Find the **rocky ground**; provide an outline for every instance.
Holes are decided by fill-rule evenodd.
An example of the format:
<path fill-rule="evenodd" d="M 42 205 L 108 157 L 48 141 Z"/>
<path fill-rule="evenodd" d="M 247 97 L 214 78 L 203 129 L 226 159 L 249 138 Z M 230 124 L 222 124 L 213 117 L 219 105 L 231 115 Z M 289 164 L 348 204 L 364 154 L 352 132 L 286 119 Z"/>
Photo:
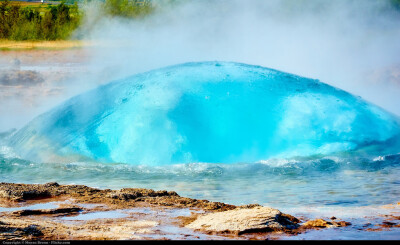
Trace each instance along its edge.
<path fill-rule="evenodd" d="M 191 240 L 202 239 L 210 240 L 227 239 L 278 239 L 280 235 L 291 236 L 306 232 L 310 229 L 316 229 L 351 226 L 351 223 L 344 221 L 318 219 L 303 221 L 291 215 L 283 213 L 276 209 L 261 206 L 257 204 L 242 206 L 236 206 L 218 202 L 213 202 L 183 197 L 172 191 L 156 191 L 149 189 L 127 188 L 116 190 L 107 189 L 103 190 L 80 185 L 60 185 L 56 183 L 38 184 L 24 184 L 0 183 L 0 235 L 0 239 L 24 239 L 79 240 L 108 239 L 115 240 L 138 239 L 142 240 L 153 239 L 187 239 Z"/>

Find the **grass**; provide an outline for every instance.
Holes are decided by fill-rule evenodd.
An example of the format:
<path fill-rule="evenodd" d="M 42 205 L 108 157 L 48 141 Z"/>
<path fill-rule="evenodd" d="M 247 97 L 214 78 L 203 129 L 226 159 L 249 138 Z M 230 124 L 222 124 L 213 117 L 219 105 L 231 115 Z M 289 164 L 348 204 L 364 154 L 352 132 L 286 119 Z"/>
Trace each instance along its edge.
<path fill-rule="evenodd" d="M 42 3 L 38 2 L 26 2 L 14 1 L 10 1 L 10 4 L 13 5 L 19 5 L 23 7 L 32 6 L 44 5 Z"/>
<path fill-rule="evenodd" d="M 34 9 L 41 11 L 46 11 L 49 5 L 54 5 L 54 2 L 53 4 L 51 3 L 32 2 L 27 2 L 13 1 L 11 0 L 10 3 L 10 5 L 16 5 L 21 7 L 22 8 L 28 7 Z"/>

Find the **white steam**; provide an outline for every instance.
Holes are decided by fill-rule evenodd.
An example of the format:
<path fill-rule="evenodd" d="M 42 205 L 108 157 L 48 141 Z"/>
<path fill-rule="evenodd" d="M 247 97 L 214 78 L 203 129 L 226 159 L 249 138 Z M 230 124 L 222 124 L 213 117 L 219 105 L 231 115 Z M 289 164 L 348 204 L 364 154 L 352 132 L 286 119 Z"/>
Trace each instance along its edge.
<path fill-rule="evenodd" d="M 331 1 L 319 0 L 309 1 L 289 0 L 233 0 L 208 1 L 183 1 L 179 4 L 160 7 L 156 14 L 144 20 L 129 21 L 121 19 L 102 19 L 85 37 L 94 40 L 102 40 L 116 45 L 94 49 L 92 61 L 101 72 L 98 81 L 105 81 L 161 67 L 185 62 L 217 60 L 239 62 L 264 66 L 320 80 L 360 96 L 400 116 L 400 27 L 400 13 L 390 9 L 390 1 L 360 0 L 356 1 L 342 0 Z"/>

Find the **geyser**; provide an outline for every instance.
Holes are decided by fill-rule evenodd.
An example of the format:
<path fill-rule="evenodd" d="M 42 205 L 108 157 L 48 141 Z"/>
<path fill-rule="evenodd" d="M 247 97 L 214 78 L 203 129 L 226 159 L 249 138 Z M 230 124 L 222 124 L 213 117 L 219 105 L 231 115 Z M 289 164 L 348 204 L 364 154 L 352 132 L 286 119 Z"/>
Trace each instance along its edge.
<path fill-rule="evenodd" d="M 253 162 L 274 157 L 286 157 L 338 154 L 357 152 L 397 153 L 399 144 L 400 126 L 398 118 L 358 97 L 318 81 L 262 67 L 228 62 L 205 62 L 179 65 L 132 76 L 123 80 L 113 82 L 72 98 L 54 109 L 37 117 L 13 136 L 9 143 L 21 157 L 34 161 L 61 162 L 88 160 L 153 165 L 196 162 L 224 163 Z"/>

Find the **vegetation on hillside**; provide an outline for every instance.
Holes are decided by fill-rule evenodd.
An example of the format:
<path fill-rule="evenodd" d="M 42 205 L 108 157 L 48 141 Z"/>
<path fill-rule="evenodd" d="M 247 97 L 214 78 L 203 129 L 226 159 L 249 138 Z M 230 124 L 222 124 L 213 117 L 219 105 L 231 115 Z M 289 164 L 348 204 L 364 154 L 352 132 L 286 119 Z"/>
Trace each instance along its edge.
<path fill-rule="evenodd" d="M 50 40 L 65 39 L 69 38 L 72 33 L 80 24 L 80 12 L 77 4 L 71 5 L 67 5 L 63 2 L 57 5 L 38 6 L 40 7 L 32 6 L 23 7 L 18 4 L 10 4 L 10 1 L 5 0 L 0 3 L 0 38 L 14 40 Z"/>
<path fill-rule="evenodd" d="M 64 40 L 69 38 L 79 26 L 84 15 L 83 11 L 79 7 L 78 2 L 84 2 L 75 0 L 57 1 L 53 1 L 53 4 L 26 4 L 22 5 L 21 3 L 7 0 L 0 0 L 0 39 L 17 40 Z M 149 0 L 103 0 L 101 8 L 106 16 L 116 16 L 124 18 L 135 18 L 145 16 L 151 13 L 153 8 Z"/>
<path fill-rule="evenodd" d="M 151 1 L 137 0 L 108 0 L 104 2 L 104 7 L 106 14 L 113 16 L 116 16 L 128 18 L 134 18 L 148 15 L 152 12 L 153 8 L 150 2 Z"/>

